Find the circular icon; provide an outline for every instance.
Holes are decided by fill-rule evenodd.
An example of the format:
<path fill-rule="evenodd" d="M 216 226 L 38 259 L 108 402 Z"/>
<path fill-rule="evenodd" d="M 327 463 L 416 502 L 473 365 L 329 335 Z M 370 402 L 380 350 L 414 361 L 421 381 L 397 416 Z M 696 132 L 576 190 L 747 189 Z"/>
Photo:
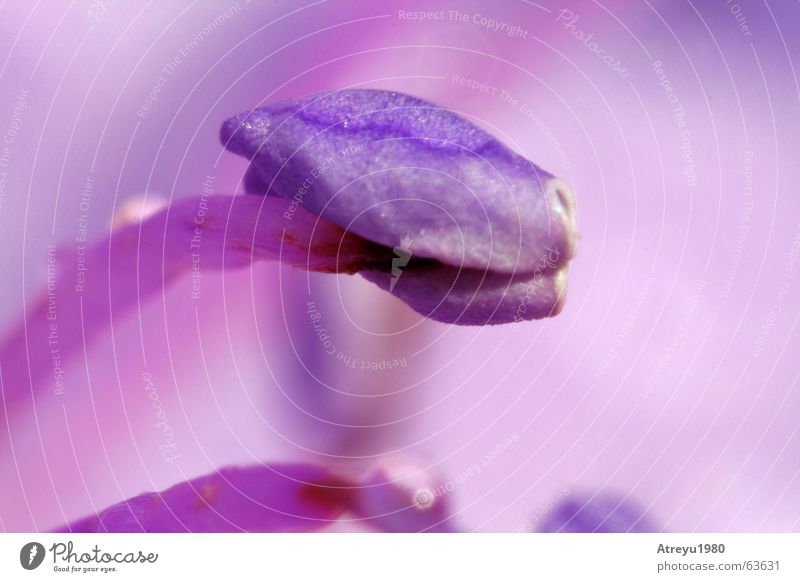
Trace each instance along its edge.
<path fill-rule="evenodd" d="M 43 545 L 37 542 L 29 542 L 23 546 L 20 552 L 20 562 L 23 568 L 27 570 L 32 570 L 41 565 L 45 557 L 45 549 Z"/>

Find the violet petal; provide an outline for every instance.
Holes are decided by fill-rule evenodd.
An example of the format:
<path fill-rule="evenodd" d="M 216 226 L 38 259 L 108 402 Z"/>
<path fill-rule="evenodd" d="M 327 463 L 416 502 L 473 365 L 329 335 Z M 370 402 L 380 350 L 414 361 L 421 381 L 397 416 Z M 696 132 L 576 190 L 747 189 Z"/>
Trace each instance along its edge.
<path fill-rule="evenodd" d="M 389 290 L 424 316 L 439 321 L 464 325 L 478 325 L 499 324 L 557 315 L 562 309 L 565 297 L 566 273 L 563 269 L 556 271 L 548 270 L 516 275 L 471 269 L 460 269 L 430 262 L 410 265 L 397 276 L 382 270 L 365 270 L 360 274 L 385 290 Z"/>

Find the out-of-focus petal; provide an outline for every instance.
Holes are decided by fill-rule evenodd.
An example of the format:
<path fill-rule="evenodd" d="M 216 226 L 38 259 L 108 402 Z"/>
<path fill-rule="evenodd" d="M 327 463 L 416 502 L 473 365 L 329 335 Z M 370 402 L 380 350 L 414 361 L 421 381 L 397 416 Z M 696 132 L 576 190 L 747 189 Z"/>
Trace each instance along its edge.
<path fill-rule="evenodd" d="M 112 506 L 95 515 L 68 524 L 60 531 L 73 532 L 292 532 L 316 530 L 337 519 L 346 508 L 350 488 L 348 484 L 321 468 L 313 465 L 289 464 L 222 469 L 218 472 L 181 483 L 159 493 L 147 493 Z"/>
<path fill-rule="evenodd" d="M 381 462 L 369 472 L 362 481 L 351 502 L 351 510 L 368 525 L 379 530 L 394 532 L 445 532 L 454 531 L 451 515 L 451 509 L 447 499 L 447 488 L 444 483 L 418 464 L 404 460 L 391 459 Z"/>
<path fill-rule="evenodd" d="M 44 378 L 57 376 L 59 366 L 84 345 L 103 332 L 109 335 L 112 318 L 119 319 L 178 278 L 196 269 L 209 271 L 244 267 L 259 259 L 279 259 L 291 265 L 322 272 L 355 272 L 378 260 L 385 262 L 385 249 L 298 208 L 290 222 L 281 217 L 290 204 L 282 199 L 216 195 L 212 197 L 183 199 L 140 222 L 114 230 L 109 238 L 91 245 L 81 258 L 83 282 L 77 284 L 75 256 L 53 254 L 48 269 L 47 289 L 13 331 L 0 342 L 0 369 L 3 391 L 2 406 L 11 413 L 18 398 L 36 391 Z"/>
<path fill-rule="evenodd" d="M 599 494 L 594 496 L 588 495 L 569 495 L 548 513 L 538 530 L 542 532 L 581 533 L 615 533 L 660 531 L 648 518 L 638 505 L 631 501 L 615 495 Z"/>

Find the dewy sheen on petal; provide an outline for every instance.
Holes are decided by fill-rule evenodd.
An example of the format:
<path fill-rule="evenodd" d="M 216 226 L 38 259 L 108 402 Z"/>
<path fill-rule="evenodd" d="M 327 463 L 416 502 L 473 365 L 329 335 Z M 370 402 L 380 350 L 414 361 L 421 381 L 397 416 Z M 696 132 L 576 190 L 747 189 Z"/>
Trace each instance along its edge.
<path fill-rule="evenodd" d="M 248 191 L 289 199 L 292 209 L 304 209 L 387 249 L 394 256 L 384 265 L 361 270 L 364 276 L 393 293 L 422 314 L 441 321 L 465 324 L 503 323 L 551 316 L 561 310 L 568 261 L 574 256 L 576 236 L 575 205 L 570 191 L 563 183 L 458 114 L 418 98 L 395 92 L 372 90 L 349 90 L 317 94 L 275 104 L 230 119 L 222 127 L 221 138 L 227 148 L 251 160 L 244 180 Z"/>

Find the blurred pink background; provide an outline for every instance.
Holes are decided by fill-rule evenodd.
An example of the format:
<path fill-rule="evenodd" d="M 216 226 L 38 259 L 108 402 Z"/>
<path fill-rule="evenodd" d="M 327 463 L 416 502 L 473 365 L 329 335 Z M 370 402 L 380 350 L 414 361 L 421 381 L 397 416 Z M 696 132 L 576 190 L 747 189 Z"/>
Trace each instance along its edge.
<path fill-rule="evenodd" d="M 614 492 L 643 507 L 657 527 L 672 531 L 795 531 L 800 529 L 799 334 L 800 180 L 800 87 L 794 61 L 800 60 L 800 5 L 787 3 L 595 2 L 390 1 L 250 2 L 134 3 L 96 0 L 61 3 L 0 2 L 0 127 L 6 148 L 0 171 L 0 330 L 14 325 L 31 299 L 45 288 L 48 243 L 74 255 L 78 230 L 86 226 L 89 240 L 101 240 L 122 204 L 144 193 L 169 199 L 198 194 L 210 175 L 216 192 L 239 192 L 246 161 L 222 150 L 216 134 L 223 119 L 263 103 L 341 87 L 388 88 L 424 97 L 467 115 L 574 188 L 581 235 L 564 311 L 554 319 L 501 327 L 454 327 L 423 320 L 400 302 L 358 277 L 311 274 L 263 263 L 249 271 L 203 275 L 201 299 L 192 301 L 187 277 L 65 365 L 65 394 L 46 389 L 33 407 L 9 411 L 9 434 L 0 435 L 0 531 L 46 530 L 146 490 L 156 490 L 225 465 L 270 460 L 316 460 L 356 471 L 386 458 L 409 457 L 455 486 L 447 495 L 462 530 L 499 531 L 533 530 L 555 499 L 577 493 Z M 342 359 L 326 354 L 305 310 L 313 298 Z M 151 379 L 172 437 L 168 444 L 147 390 Z M 361 369 L 361 363 L 397 359 L 407 364 L 392 370 Z"/>

